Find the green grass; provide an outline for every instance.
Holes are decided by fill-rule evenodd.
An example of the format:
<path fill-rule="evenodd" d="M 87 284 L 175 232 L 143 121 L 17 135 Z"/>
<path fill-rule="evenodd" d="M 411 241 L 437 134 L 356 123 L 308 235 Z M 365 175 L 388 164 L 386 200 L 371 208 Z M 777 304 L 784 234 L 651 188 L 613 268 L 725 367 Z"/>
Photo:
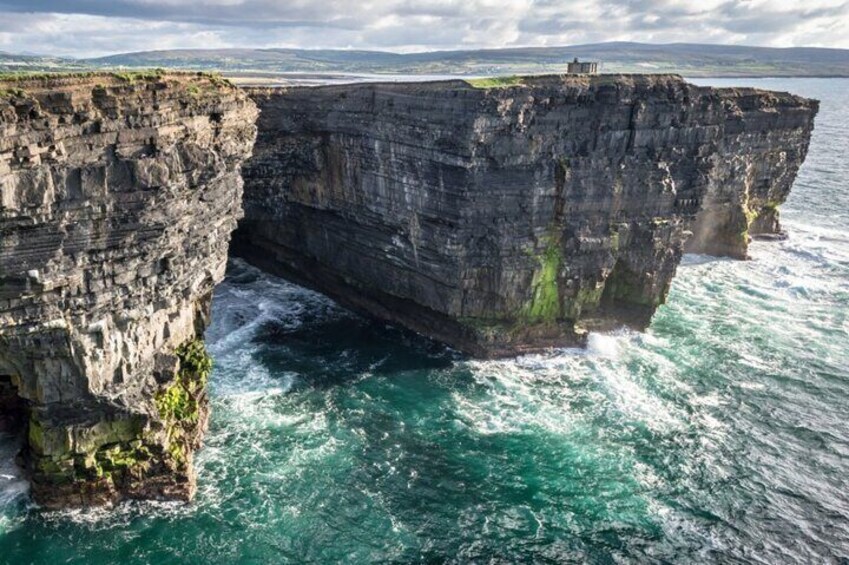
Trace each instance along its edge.
<path fill-rule="evenodd" d="M 4 72 L 0 73 L 0 81 L 7 82 L 20 82 L 34 80 L 44 80 L 56 78 L 91 78 L 96 77 L 111 76 L 127 82 L 133 82 L 137 80 L 149 80 L 161 78 L 168 73 L 163 69 L 147 69 L 135 71 L 97 71 L 75 72 L 28 72 L 24 71 L 18 72 Z"/>
<path fill-rule="evenodd" d="M 102 71 L 68 72 L 30 72 L 24 71 L 0 72 L 0 82 L 15 83 L 36 80 L 46 80 L 58 78 L 81 78 L 112 77 L 127 83 L 133 83 L 137 81 L 149 81 L 162 79 L 168 75 L 185 76 L 194 76 L 207 79 L 216 86 L 225 85 L 231 85 L 230 81 L 223 77 L 219 72 L 174 71 L 161 68 L 150 69 Z M 8 92 L 15 91 L 15 89 L 4 89 L 0 92 Z"/>
<path fill-rule="evenodd" d="M 517 76 L 513 76 L 495 77 L 475 79 L 467 79 L 466 82 L 471 86 L 475 88 L 481 89 L 500 88 L 524 85 L 523 77 Z"/>
<path fill-rule="evenodd" d="M 15 98 L 26 98 L 28 89 L 38 86 L 39 81 L 70 79 L 88 80 L 92 82 L 94 90 L 102 91 L 111 86 L 116 87 L 122 84 L 130 85 L 161 81 L 167 78 L 183 77 L 186 84 L 186 92 L 194 98 L 217 93 L 223 88 L 235 88 L 233 84 L 218 72 L 174 71 L 157 68 L 152 69 L 75 72 L 28 72 L 24 71 L 0 72 L 0 100 L 4 101 Z"/>
<path fill-rule="evenodd" d="M 234 86 L 232 82 L 227 78 L 224 77 L 221 73 L 216 71 L 217 72 L 206 72 L 198 73 L 199 76 L 202 76 L 210 80 L 214 85 L 219 86 Z"/>
<path fill-rule="evenodd" d="M 21 89 L 17 88 L 13 88 L 11 89 L 0 89 L 0 98 L 13 97 L 20 97 L 25 96 L 25 92 Z"/>
<path fill-rule="evenodd" d="M 167 70 L 160 68 L 154 69 L 147 69 L 132 71 L 114 72 L 110 73 L 115 77 L 126 82 L 129 82 L 153 80 L 159 79 L 163 77 L 167 74 Z"/>
<path fill-rule="evenodd" d="M 86 78 L 106 74 L 95 72 L 40 72 L 18 71 L 0 72 L 0 81 L 7 82 L 14 82 L 30 80 L 37 80 L 62 77 L 63 78 Z"/>

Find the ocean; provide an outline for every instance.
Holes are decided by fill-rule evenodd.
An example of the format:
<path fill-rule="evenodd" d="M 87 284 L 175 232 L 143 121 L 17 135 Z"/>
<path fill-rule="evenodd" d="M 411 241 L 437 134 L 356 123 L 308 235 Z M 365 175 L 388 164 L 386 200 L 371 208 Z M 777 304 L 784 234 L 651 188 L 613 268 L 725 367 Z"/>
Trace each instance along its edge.
<path fill-rule="evenodd" d="M 216 364 L 210 385 L 212 420 L 205 447 L 198 453 L 199 492 L 193 504 L 129 502 L 112 509 L 46 512 L 33 507 L 13 460 L 15 446 L 10 437 L 0 441 L 0 564 L 197 563 L 569 563 L 849 563 L 849 131 L 849 79 L 699 79 L 694 83 L 784 90 L 822 100 L 810 152 L 781 215 L 789 240 L 752 243 L 750 262 L 686 255 L 669 295 L 645 333 L 624 330 L 591 336 L 587 350 L 567 349 L 507 360 L 473 361 L 414 333 L 352 314 L 322 296 L 232 260 L 227 278 L 216 291 L 207 342 Z"/>

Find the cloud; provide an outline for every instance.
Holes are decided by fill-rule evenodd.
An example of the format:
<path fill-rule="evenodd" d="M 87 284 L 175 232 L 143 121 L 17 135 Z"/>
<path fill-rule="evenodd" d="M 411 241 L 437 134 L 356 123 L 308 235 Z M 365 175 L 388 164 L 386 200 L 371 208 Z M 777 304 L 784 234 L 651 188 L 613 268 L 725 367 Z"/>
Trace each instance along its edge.
<path fill-rule="evenodd" d="M 401 51 L 529 45 L 557 45 L 618 40 L 654 42 L 700 42 L 779 46 L 828 46 L 849 48 L 849 0 L 603 0 L 362 0 L 354 5 L 349 0 L 197 0 L 0 0 L 0 49 L 19 52 L 35 52 L 74 56 L 90 56 L 137 50 L 208 47 L 281 47 L 378 49 Z"/>

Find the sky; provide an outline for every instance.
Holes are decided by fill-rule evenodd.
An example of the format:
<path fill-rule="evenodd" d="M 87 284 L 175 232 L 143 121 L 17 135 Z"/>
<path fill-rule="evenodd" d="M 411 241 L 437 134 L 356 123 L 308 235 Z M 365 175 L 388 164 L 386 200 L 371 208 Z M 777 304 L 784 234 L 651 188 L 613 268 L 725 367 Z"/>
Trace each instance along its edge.
<path fill-rule="evenodd" d="M 0 51 L 86 57 L 125 52 L 180 48 L 279 47 L 365 49 L 402 52 L 497 47 L 569 45 L 607 41 L 636 41 L 652 43 L 687 42 L 737 44 L 781 47 L 804 46 L 849 48 L 849 0 L 389 0 L 28 0 L 12 1 L 0 0 Z"/>

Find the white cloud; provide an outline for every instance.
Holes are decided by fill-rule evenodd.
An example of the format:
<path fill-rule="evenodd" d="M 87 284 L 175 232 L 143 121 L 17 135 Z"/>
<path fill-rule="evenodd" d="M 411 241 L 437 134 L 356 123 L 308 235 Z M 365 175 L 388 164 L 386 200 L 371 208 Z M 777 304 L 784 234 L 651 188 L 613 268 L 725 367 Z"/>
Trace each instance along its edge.
<path fill-rule="evenodd" d="M 0 0 L 0 46 L 6 51 L 51 53 L 56 55 L 89 56 L 137 50 L 184 48 L 262 47 L 353 48 L 405 51 L 528 45 L 559 45 L 618 40 L 653 42 L 699 42 L 781 46 L 825 46 L 849 48 L 849 0 L 563 0 L 363 0 L 355 5 L 345 0 L 290 0 L 284 3 L 270 0 L 109 0 L 30 0 L 14 1 Z"/>

